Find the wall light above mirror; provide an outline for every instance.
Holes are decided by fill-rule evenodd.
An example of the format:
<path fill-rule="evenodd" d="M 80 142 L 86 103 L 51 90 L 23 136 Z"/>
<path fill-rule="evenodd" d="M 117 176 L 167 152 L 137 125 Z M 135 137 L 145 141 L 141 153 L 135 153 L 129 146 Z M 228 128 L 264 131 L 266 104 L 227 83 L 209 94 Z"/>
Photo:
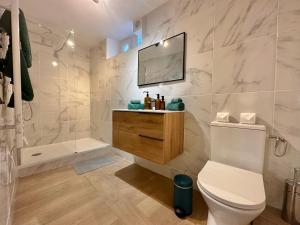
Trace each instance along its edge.
<path fill-rule="evenodd" d="M 185 76 L 185 45 L 186 35 L 184 32 L 169 38 L 161 41 L 145 48 L 139 50 L 138 55 L 138 86 L 142 86 L 147 85 L 182 80 L 184 80 Z"/>

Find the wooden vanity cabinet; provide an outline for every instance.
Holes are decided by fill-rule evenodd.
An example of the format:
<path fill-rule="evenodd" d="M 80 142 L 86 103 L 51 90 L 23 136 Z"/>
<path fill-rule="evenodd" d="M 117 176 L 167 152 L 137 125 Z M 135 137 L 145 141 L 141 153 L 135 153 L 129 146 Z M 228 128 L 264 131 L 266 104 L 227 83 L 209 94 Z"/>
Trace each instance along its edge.
<path fill-rule="evenodd" d="M 183 152 L 184 132 L 184 112 L 156 111 L 154 112 L 149 110 L 142 111 L 120 110 L 121 111 L 113 110 L 113 146 L 120 149 L 140 157 L 160 164 L 164 164 L 178 156 Z"/>

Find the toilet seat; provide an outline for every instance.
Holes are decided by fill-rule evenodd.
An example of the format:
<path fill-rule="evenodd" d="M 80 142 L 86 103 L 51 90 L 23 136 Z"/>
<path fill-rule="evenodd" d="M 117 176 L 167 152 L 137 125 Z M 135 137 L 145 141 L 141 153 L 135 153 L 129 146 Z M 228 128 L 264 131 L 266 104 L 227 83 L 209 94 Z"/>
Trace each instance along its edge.
<path fill-rule="evenodd" d="M 199 187 L 212 198 L 228 206 L 240 209 L 246 209 L 250 210 L 259 209 L 265 207 L 265 193 L 262 175 L 260 174 L 238 168 L 219 163 L 218 162 L 208 161 L 204 167 L 199 173 L 197 182 Z"/>

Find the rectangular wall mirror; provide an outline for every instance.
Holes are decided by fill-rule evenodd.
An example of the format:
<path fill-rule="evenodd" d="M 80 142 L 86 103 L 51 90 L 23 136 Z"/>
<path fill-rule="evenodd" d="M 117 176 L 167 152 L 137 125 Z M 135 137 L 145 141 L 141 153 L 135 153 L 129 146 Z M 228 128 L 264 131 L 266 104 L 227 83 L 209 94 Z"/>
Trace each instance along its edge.
<path fill-rule="evenodd" d="M 185 33 L 181 33 L 179 34 L 167 39 L 160 42 L 139 50 L 138 55 L 138 86 L 141 86 L 166 82 L 181 80 L 184 80 L 185 72 Z"/>

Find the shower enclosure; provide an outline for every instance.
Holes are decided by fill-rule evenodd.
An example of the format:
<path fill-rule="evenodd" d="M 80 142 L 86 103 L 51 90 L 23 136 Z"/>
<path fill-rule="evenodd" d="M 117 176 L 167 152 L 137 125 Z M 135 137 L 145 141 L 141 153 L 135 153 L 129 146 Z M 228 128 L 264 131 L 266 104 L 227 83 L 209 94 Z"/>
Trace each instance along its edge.
<path fill-rule="evenodd" d="M 24 131 L 24 147 L 21 153 L 21 168 L 33 167 L 38 164 L 41 169 L 41 163 L 48 167 L 50 162 L 68 159 L 68 162 L 74 160 L 74 153 L 78 161 L 78 156 L 87 152 L 98 150 L 109 145 L 98 140 L 91 138 L 90 125 L 90 93 L 89 50 L 80 46 L 76 41 L 76 33 L 70 28 L 58 29 L 53 25 L 40 22 L 27 16 L 27 24 L 29 32 L 32 54 L 33 65 L 30 71 L 30 75 L 35 95 L 34 100 L 29 103 L 23 103 Z M 21 176 L 29 174 L 21 172 Z M 26 14 L 26 5 L 24 5 L 24 11 Z"/>
<path fill-rule="evenodd" d="M 1 11 L 1 15 L 5 10 L 9 10 L 11 13 L 11 24 L 12 36 L 11 41 L 13 61 L 13 69 L 14 73 L 13 75 L 14 83 L 13 87 L 10 83 L 10 79 L 1 74 L 0 82 L 1 98 L 2 96 L 0 107 L 0 203 L 0 224 L 7 225 L 11 222 L 15 189 L 17 181 L 16 169 L 17 165 L 20 161 L 20 152 L 22 148 L 23 138 L 21 92 L 20 59 L 19 18 L 18 20 L 19 6 L 19 0 L 13 0 L 11 1 L 6 1 L 1 3 L 0 7 Z M 15 108 L 11 109 L 6 106 L 13 90 L 14 96 Z"/>
<path fill-rule="evenodd" d="M 49 169 L 55 168 L 78 161 L 101 156 L 107 148 L 108 144 L 91 137 L 90 124 L 90 65 L 89 48 L 85 48 L 76 43 L 76 33 L 70 28 L 58 29 L 55 25 L 47 24 L 32 18 L 26 14 L 26 1 L 21 1 L 19 6 L 19 0 L 6 0 L 0 2 L 0 17 L 5 10 L 11 11 L 11 22 L 12 32 L 11 41 L 13 60 L 13 86 L 8 78 L 1 73 L 0 80 L 0 184 L 0 225 L 7 225 L 11 223 L 11 219 L 14 197 L 18 176 L 23 176 Z M 24 12 L 28 29 L 32 55 L 32 66 L 29 70 L 30 77 L 34 92 L 34 99 L 30 102 L 22 102 L 21 95 L 20 39 L 19 32 L 19 7 Z M 7 104 L 13 91 L 14 95 L 14 108 L 8 108 Z"/>

